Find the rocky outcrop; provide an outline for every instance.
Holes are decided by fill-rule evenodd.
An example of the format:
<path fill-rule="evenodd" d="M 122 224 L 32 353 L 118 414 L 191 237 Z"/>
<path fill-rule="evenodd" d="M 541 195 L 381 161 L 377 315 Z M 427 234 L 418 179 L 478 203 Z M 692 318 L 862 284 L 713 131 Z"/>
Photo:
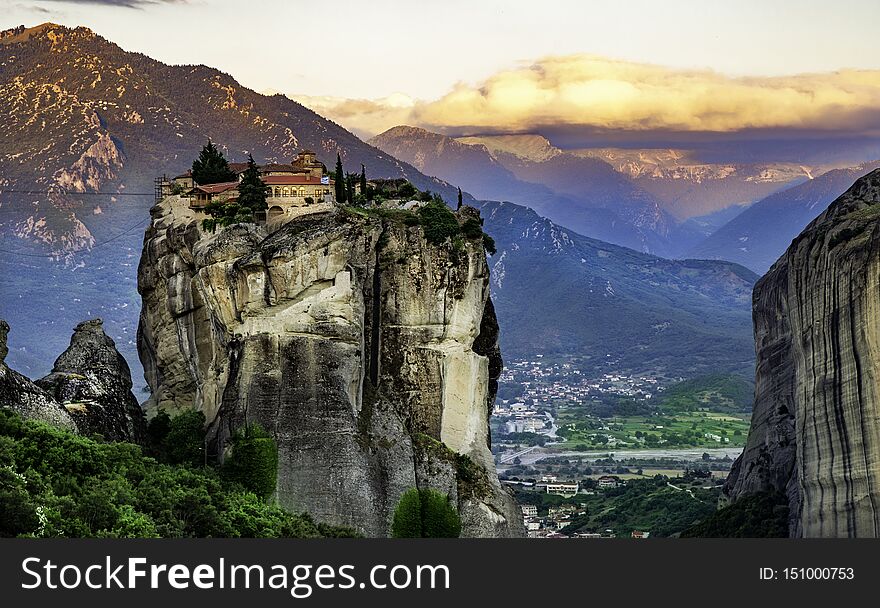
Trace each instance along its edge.
<path fill-rule="evenodd" d="M 802 232 L 755 288 L 753 303 L 757 360 L 755 410 L 745 452 L 735 464 L 725 486 L 725 493 L 734 500 L 746 494 L 776 490 L 788 496 L 790 509 L 790 535 L 808 537 L 875 537 L 880 535 L 880 297 L 880 171 L 875 171 L 860 179 Z"/>
<path fill-rule="evenodd" d="M 458 503 L 465 536 L 522 535 L 521 515 L 497 479 L 488 445 L 488 420 L 492 398 L 492 385 L 501 369 L 496 325 L 488 297 L 488 269 L 480 240 L 441 246 L 428 244 L 422 230 L 393 212 L 325 214 L 301 218 L 268 235 L 263 227 L 236 225 L 214 235 L 203 234 L 194 215 L 180 198 L 170 196 L 153 209 L 139 269 L 139 287 L 143 300 L 138 345 L 151 393 L 148 409 L 175 412 L 195 407 L 209 420 L 210 455 L 222 461 L 231 434 L 248 423 L 258 422 L 275 437 L 279 452 L 277 498 L 286 508 L 312 513 L 318 520 L 352 526 L 370 536 L 387 536 L 395 506 L 403 492 L 412 487 L 436 487 Z M 477 213 L 468 207 L 460 212 L 460 221 Z"/>
<path fill-rule="evenodd" d="M 126 441 L 141 444 L 145 438 L 146 425 L 143 411 L 132 392 L 131 373 L 125 360 L 116 349 L 113 340 L 104 333 L 101 319 L 95 319 L 80 323 L 75 329 L 68 349 L 58 357 L 50 374 L 35 383 L 60 402 L 73 418 L 79 431 L 85 435 L 97 434 L 110 441 Z"/>
<path fill-rule="evenodd" d="M 37 420 L 68 431 L 76 432 L 77 428 L 71 416 L 51 395 L 24 376 L 9 368 L 5 363 L 5 358 L 8 353 L 7 336 L 10 328 L 6 321 L 0 319 L 0 408 L 11 409 L 26 420 Z"/>

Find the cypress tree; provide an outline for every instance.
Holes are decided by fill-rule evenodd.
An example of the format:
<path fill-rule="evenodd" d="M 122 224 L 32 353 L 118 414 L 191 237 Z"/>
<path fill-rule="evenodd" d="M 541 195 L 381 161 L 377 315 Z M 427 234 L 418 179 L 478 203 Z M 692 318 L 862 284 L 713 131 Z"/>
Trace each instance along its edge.
<path fill-rule="evenodd" d="M 249 209 L 255 214 L 266 210 L 268 206 L 267 203 L 268 188 L 261 179 L 258 168 L 251 154 L 249 154 L 247 168 L 243 174 L 238 188 L 239 192 L 238 202 L 241 206 Z"/>
<path fill-rule="evenodd" d="M 236 174 L 230 169 L 228 162 L 223 155 L 209 139 L 201 151 L 198 158 L 193 162 L 192 169 L 192 176 L 195 183 L 201 185 L 235 181 L 237 178 Z"/>
<path fill-rule="evenodd" d="M 367 182 L 365 172 L 365 167 L 362 163 L 362 168 L 360 176 L 360 189 L 361 195 L 365 197 L 367 193 Z"/>
<path fill-rule="evenodd" d="M 460 210 L 463 204 L 463 198 L 461 189 L 459 186 L 458 191 L 457 206 L 457 210 Z"/>
<path fill-rule="evenodd" d="M 354 184 L 356 176 L 355 174 L 348 174 L 346 178 L 346 198 L 349 203 L 354 203 Z"/>
<path fill-rule="evenodd" d="M 344 204 L 346 200 L 345 175 L 340 155 L 341 154 L 337 153 L 337 159 L 335 171 L 335 191 L 336 199 L 338 204 Z"/>

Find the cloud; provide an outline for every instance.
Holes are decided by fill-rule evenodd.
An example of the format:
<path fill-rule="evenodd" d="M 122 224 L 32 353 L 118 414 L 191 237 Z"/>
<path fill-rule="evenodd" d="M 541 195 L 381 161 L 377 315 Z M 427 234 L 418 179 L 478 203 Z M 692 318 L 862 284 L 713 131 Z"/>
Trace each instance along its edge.
<path fill-rule="evenodd" d="M 369 137 L 396 125 L 410 124 L 416 104 L 415 100 L 405 94 L 394 94 L 383 98 L 374 100 L 360 99 L 353 99 L 325 96 L 310 96 L 300 95 L 290 97 L 326 117 L 330 118 L 363 137 Z"/>
<path fill-rule="evenodd" d="M 550 56 L 528 65 L 502 71 L 476 85 L 460 83 L 442 97 L 433 101 L 411 100 L 402 104 L 399 98 L 360 100 L 329 98 L 299 98 L 306 105 L 352 129 L 373 134 L 399 124 L 409 124 L 454 134 L 485 132 L 527 132 L 549 127 L 559 127 L 600 132 L 638 132 L 733 133 L 751 130 L 833 131 L 862 132 L 880 129 L 880 70 L 842 70 L 837 72 L 776 77 L 731 77 L 707 70 L 679 70 L 653 65 L 620 61 L 592 55 Z"/>

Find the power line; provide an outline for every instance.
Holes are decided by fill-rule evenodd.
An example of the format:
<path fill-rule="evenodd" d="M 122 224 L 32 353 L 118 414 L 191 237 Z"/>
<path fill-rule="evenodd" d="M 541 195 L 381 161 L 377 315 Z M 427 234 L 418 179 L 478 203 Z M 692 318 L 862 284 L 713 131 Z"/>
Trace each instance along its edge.
<path fill-rule="evenodd" d="M 133 231 L 139 228 L 145 228 L 150 221 L 148 218 L 146 222 L 143 220 L 108 239 L 98 242 L 90 248 L 87 252 L 93 251 L 94 249 L 112 242 Z M 15 255 L 23 257 L 46 258 L 57 254 L 48 253 L 40 254 L 18 252 L 4 249 L 0 249 L 0 253 L 6 253 L 11 255 Z M 73 252 L 73 255 L 75 255 L 80 252 Z"/>
<path fill-rule="evenodd" d="M 110 193 L 102 192 L 74 192 L 64 191 L 59 194 L 78 196 L 155 196 L 155 192 L 144 193 L 142 192 L 114 192 Z M 47 190 L 4 190 L 0 189 L 0 194 L 13 194 L 36 195 L 47 195 L 51 192 Z"/>

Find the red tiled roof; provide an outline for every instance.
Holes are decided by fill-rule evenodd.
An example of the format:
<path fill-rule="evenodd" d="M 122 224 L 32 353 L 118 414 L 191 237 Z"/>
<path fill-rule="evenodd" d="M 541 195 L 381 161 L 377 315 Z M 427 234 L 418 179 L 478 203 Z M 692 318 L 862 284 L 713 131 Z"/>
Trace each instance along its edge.
<path fill-rule="evenodd" d="M 195 190 L 199 190 L 207 194 L 218 194 L 238 187 L 239 182 L 235 181 L 236 182 L 230 182 L 205 185 L 199 185 L 195 187 Z"/>
<path fill-rule="evenodd" d="M 321 178 L 317 177 L 300 174 L 295 175 L 286 175 L 264 176 L 262 179 L 265 184 L 270 185 L 321 185 Z M 334 184 L 334 180 L 330 179 L 330 184 L 323 184 L 326 185 Z"/>
<path fill-rule="evenodd" d="M 176 176 L 171 179 L 191 178 L 192 174 L 191 170 L 187 170 L 186 172 Z"/>

